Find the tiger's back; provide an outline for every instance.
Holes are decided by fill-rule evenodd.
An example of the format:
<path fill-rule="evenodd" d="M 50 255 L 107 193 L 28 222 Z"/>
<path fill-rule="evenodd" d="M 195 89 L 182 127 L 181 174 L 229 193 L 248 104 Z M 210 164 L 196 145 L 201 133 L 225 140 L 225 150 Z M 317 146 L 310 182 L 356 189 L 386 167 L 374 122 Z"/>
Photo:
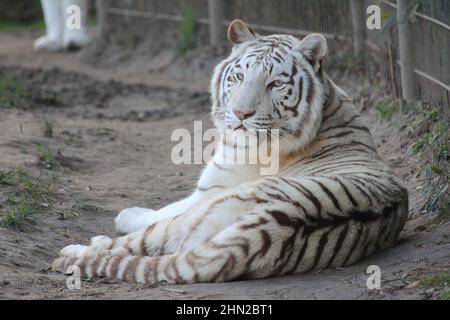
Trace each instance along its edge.
<path fill-rule="evenodd" d="M 369 130 L 345 93 L 331 81 L 327 79 L 329 88 L 327 100 L 324 106 L 322 123 L 315 140 L 307 150 L 285 160 L 287 165 L 279 174 L 283 182 L 277 186 L 285 193 L 298 193 L 296 199 L 305 198 L 311 204 L 319 215 L 308 220 L 309 227 L 299 230 L 293 252 L 281 273 L 302 272 L 312 269 L 347 266 L 379 250 L 394 245 L 405 223 L 408 212 L 408 196 L 407 191 L 378 156 Z M 308 189 L 295 183 L 305 178 L 313 183 Z M 308 208 L 299 204 L 302 212 L 308 212 Z M 290 217 L 296 217 L 294 209 Z"/>

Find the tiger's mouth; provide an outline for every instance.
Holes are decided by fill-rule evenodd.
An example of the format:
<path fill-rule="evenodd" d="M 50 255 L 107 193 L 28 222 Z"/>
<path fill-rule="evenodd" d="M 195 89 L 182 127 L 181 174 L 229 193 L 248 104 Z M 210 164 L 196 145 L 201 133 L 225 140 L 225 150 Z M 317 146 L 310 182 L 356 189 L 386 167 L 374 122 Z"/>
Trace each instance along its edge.
<path fill-rule="evenodd" d="M 243 132 L 252 134 L 256 134 L 257 131 L 263 132 L 265 131 L 269 131 L 273 129 L 276 129 L 276 127 L 272 126 L 263 126 L 259 127 L 248 124 L 246 125 L 242 123 L 241 123 L 236 126 L 228 125 L 227 128 L 231 130 L 236 132 L 241 130 Z"/>
<path fill-rule="evenodd" d="M 241 124 L 235 128 L 234 127 L 234 131 L 241 130 L 245 131 L 244 132 L 248 130 L 247 127 L 246 127 L 242 124 Z"/>

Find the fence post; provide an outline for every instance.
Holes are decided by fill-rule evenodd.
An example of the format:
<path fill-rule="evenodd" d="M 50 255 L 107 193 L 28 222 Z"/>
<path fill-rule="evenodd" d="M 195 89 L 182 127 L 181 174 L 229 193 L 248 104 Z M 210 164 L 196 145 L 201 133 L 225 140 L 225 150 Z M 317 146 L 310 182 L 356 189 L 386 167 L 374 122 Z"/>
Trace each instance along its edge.
<path fill-rule="evenodd" d="M 210 45 L 216 53 L 220 53 L 222 46 L 222 41 L 221 43 L 222 35 L 223 9 L 223 5 L 222 0 L 208 0 L 209 20 Z"/>
<path fill-rule="evenodd" d="M 107 23 L 106 21 L 107 17 L 107 13 L 106 9 L 107 5 L 105 0 L 96 0 L 96 4 L 97 20 L 100 36 L 104 36 L 106 33 L 106 29 Z"/>
<path fill-rule="evenodd" d="M 364 0 L 350 0 L 350 5 L 352 21 L 353 33 L 353 44 L 354 54 L 358 56 L 364 57 L 365 53 L 366 41 L 366 28 L 365 19 Z"/>
<path fill-rule="evenodd" d="M 399 54 L 401 69 L 401 76 L 402 98 L 407 102 L 411 102 L 415 100 L 415 79 L 414 70 L 413 51 L 411 37 L 411 26 L 409 22 L 408 12 L 408 8 L 411 4 L 411 0 L 397 0 L 397 17 L 398 25 L 399 47 Z"/>

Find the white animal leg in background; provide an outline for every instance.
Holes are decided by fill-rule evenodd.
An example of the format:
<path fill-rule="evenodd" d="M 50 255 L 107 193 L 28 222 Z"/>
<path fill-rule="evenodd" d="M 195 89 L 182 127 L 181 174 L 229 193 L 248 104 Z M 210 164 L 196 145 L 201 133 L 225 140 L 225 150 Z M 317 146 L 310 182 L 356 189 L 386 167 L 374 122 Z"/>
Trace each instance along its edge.
<path fill-rule="evenodd" d="M 34 42 L 34 49 L 38 50 L 57 51 L 63 49 L 62 37 L 63 31 L 63 21 L 62 0 L 41 0 L 46 29 L 46 35 L 39 38 Z"/>
<path fill-rule="evenodd" d="M 64 0 L 64 4 L 62 7 L 64 19 L 64 23 L 63 46 L 67 49 L 78 49 L 85 46 L 89 42 L 90 38 L 87 31 L 88 17 L 88 4 L 87 0 Z M 73 25 L 70 20 L 67 26 L 66 22 L 71 19 L 71 17 L 74 13 L 73 11 L 67 10 L 69 7 L 75 5 L 80 9 L 80 23 L 79 28 L 73 28 Z"/>

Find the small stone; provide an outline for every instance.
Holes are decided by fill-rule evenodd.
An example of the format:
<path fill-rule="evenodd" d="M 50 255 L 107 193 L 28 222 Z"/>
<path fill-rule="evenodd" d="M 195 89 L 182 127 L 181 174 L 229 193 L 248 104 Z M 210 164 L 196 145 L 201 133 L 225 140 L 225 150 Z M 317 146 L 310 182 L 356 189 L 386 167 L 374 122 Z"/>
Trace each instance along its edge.
<path fill-rule="evenodd" d="M 64 188 L 61 188 L 57 190 L 56 193 L 56 194 L 61 195 L 66 195 L 66 192 Z"/>
<path fill-rule="evenodd" d="M 405 289 L 412 289 L 416 288 L 420 286 L 420 281 L 415 281 L 411 283 L 406 286 Z"/>

